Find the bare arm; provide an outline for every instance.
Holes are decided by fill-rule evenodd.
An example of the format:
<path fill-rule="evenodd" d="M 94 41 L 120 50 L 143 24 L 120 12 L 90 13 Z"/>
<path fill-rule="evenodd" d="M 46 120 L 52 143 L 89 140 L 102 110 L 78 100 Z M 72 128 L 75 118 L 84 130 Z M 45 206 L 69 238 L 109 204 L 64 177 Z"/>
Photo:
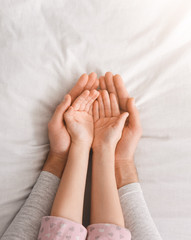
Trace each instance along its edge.
<path fill-rule="evenodd" d="M 93 147 L 93 153 L 92 184 L 91 217 L 91 224 L 98 223 L 112 223 L 117 225 L 124 226 L 124 221 L 119 199 L 115 177 L 115 149 L 118 142 L 121 136 L 123 127 L 126 119 L 128 115 L 127 113 L 120 114 L 116 98 L 113 93 L 109 96 L 108 91 L 101 91 L 98 101 L 95 101 L 93 110 L 94 120 L 94 139 L 92 149 Z"/>
<path fill-rule="evenodd" d="M 87 170 L 89 155 L 90 147 L 88 147 L 83 144 L 76 144 L 72 143 L 70 149 L 66 167 L 62 176 L 60 184 L 52 207 L 51 214 L 53 216 L 63 217 L 74 221 L 80 223 L 82 223 L 83 202 L 84 198 L 85 185 Z"/>
<path fill-rule="evenodd" d="M 79 223 L 82 223 L 83 204 L 86 179 L 89 156 L 91 146 L 93 139 L 93 120 L 91 108 L 93 102 L 97 97 L 100 94 L 95 90 L 90 91 L 86 90 L 78 97 L 69 109 L 64 116 L 66 122 L 67 128 L 70 134 L 72 143 L 71 145 L 67 162 L 56 196 L 52 209 L 51 214 L 53 216 L 61 217 L 69 219 Z"/>
<path fill-rule="evenodd" d="M 115 174 L 114 161 L 115 147 L 108 145 L 103 146 L 98 149 L 93 149 L 92 176 L 92 190 L 91 213 L 91 223 L 112 223 L 124 227 L 124 221 L 121 207 L 118 194 L 116 183 Z"/>

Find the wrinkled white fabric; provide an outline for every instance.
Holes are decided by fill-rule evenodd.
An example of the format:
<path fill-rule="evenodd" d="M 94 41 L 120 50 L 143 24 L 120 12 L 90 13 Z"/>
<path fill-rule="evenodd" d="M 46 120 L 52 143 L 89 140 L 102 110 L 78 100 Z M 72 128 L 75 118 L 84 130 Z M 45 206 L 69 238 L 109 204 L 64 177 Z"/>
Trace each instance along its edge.
<path fill-rule="evenodd" d="M 190 163 L 191 149 L 191 113 L 190 109 L 191 95 L 191 0 L 163 0 L 159 1 L 147 0 L 104 0 L 100 1 L 92 0 L 54 0 L 0 0 L 0 194 L 0 236 L 4 232 L 24 202 L 37 178 L 47 154 L 49 147 L 47 131 L 47 124 L 56 106 L 63 98 L 65 94 L 75 83 L 80 74 L 87 72 L 96 71 L 99 76 L 107 71 L 121 74 L 130 95 L 135 97 L 140 114 L 143 128 L 143 136 L 138 146 L 135 158 L 144 195 L 152 216 L 163 239 L 168 240 L 190 239 L 191 233 L 190 223 L 191 209 L 190 203 L 191 199 L 190 183 L 191 177 Z"/>

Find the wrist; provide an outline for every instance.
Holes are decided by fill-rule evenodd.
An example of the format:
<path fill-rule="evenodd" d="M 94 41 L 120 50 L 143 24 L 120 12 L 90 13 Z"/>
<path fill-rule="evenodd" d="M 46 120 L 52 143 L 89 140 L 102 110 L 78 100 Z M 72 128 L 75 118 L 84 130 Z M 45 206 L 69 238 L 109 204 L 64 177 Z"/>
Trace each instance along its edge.
<path fill-rule="evenodd" d="M 61 178 L 63 170 L 64 170 L 67 160 L 68 153 L 63 154 L 61 155 L 57 153 L 53 152 L 50 150 L 48 154 L 47 160 L 46 160 L 44 165 L 42 171 L 46 171 L 52 173 L 52 174 L 57 176 L 57 177 Z"/>
<path fill-rule="evenodd" d="M 139 182 L 136 167 L 134 163 L 134 161 L 126 160 L 127 161 L 123 160 L 125 161 L 120 163 L 122 164 L 115 164 L 115 174 L 117 186 L 118 189 L 128 184 L 132 183 Z"/>
<path fill-rule="evenodd" d="M 94 146 L 96 145 L 92 145 L 92 149 L 93 153 L 105 153 L 110 152 L 115 154 L 116 145 L 115 144 L 107 143 L 103 143 L 99 145 Z"/>
<path fill-rule="evenodd" d="M 90 151 L 91 147 L 91 142 L 84 141 L 78 140 L 73 140 L 75 141 L 71 141 L 71 145 L 74 147 L 78 148 L 82 150 L 86 150 Z"/>
<path fill-rule="evenodd" d="M 115 167 L 115 146 L 108 144 L 103 144 L 105 145 L 101 145 L 98 147 L 94 147 L 92 148 L 93 156 L 93 165 L 99 165 L 101 169 L 105 167 L 109 169 L 110 167 L 114 169 Z"/>
<path fill-rule="evenodd" d="M 89 149 L 90 150 L 92 142 L 93 141 L 86 141 L 79 139 L 74 139 L 76 140 L 71 140 L 71 143 L 73 146 L 80 147 L 83 149 Z"/>

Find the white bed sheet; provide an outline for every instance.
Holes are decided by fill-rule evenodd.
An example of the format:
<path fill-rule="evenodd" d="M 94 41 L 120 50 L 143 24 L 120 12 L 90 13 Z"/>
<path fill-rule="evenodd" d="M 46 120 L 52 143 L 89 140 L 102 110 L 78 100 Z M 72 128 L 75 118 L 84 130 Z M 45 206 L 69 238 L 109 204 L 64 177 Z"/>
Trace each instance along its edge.
<path fill-rule="evenodd" d="M 191 0 L 162 0 L 158 1 L 148 0 L 107 0 L 98 1 L 78 0 L 0 0 L 0 168 L 0 236 L 4 232 L 30 192 L 38 176 L 49 149 L 49 145 L 47 133 L 47 124 L 57 104 L 61 101 L 65 94 L 75 83 L 77 79 L 82 73 L 95 71 L 99 76 L 107 71 L 121 74 L 131 96 L 134 96 L 139 109 L 143 127 L 143 136 L 139 144 L 135 158 L 144 194 L 151 213 L 164 240 L 191 240 L 191 164 L 190 160 L 191 152 L 191 28 Z"/>

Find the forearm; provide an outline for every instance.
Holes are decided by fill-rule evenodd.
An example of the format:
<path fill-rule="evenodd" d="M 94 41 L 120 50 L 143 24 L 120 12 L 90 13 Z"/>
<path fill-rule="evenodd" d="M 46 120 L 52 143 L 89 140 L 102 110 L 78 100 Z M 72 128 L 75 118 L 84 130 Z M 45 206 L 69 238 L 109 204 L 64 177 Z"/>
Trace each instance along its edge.
<path fill-rule="evenodd" d="M 161 240 L 160 234 L 159 234 L 157 229 L 151 216 L 149 210 L 147 206 L 139 183 L 138 176 L 134 161 L 133 159 L 123 159 L 125 160 L 120 159 L 120 165 L 119 163 L 119 159 L 116 159 L 117 164 L 115 164 L 115 172 L 119 195 L 125 221 L 125 227 L 129 229 L 132 235 L 132 238 L 137 240 L 141 239 L 148 240 L 152 239 L 155 240 Z"/>
<path fill-rule="evenodd" d="M 4 240 L 16 240 L 25 239 L 32 240 L 37 239 L 38 233 L 40 226 L 41 219 L 42 217 L 50 214 L 51 207 L 59 184 L 59 178 L 52 174 L 47 172 L 43 171 L 40 175 L 36 183 L 24 205 L 21 208 L 1 239 Z"/>
<path fill-rule="evenodd" d="M 92 176 L 92 191 L 91 196 L 92 194 L 91 203 L 91 224 L 96 223 L 112 223 L 117 225 L 124 226 L 124 221 L 122 212 L 119 199 L 116 183 L 115 175 L 114 160 L 114 148 L 112 147 L 97 150 L 93 150 Z"/>
<path fill-rule="evenodd" d="M 63 217 L 74 221 L 80 223 L 82 222 L 83 204 L 85 187 L 87 171 L 89 155 L 90 147 L 85 146 L 81 144 L 76 144 L 72 143 L 70 149 L 66 166 L 63 174 L 61 180 L 52 208 L 51 215 L 54 216 Z"/>
<path fill-rule="evenodd" d="M 162 239 L 160 235 L 152 218 L 146 203 L 139 183 L 133 183 L 124 186 L 118 190 L 121 204 L 125 221 L 125 227 L 129 229 L 132 235 L 132 239 L 141 240 L 160 240 Z"/>
<path fill-rule="evenodd" d="M 28 198 L 4 234 L 2 239 L 36 239 L 37 237 L 38 231 L 40 227 L 40 222 L 42 217 L 50 214 L 51 209 L 54 199 L 59 183 L 59 178 L 61 177 L 67 158 L 67 154 L 61 157 L 54 154 L 50 151 L 44 165 L 41 173 Z"/>
<path fill-rule="evenodd" d="M 67 153 L 63 156 L 64 155 L 60 156 L 58 154 L 56 155 L 57 154 L 50 152 L 52 151 L 49 151 L 47 159 L 44 164 L 42 171 L 50 172 L 51 173 L 59 178 L 61 178 L 63 171 L 65 167 L 67 161 L 68 153 Z"/>
<path fill-rule="evenodd" d="M 133 183 L 139 182 L 138 176 L 135 164 L 133 159 L 129 160 L 129 159 L 120 160 L 120 165 L 118 162 L 116 165 L 117 159 L 115 161 L 115 174 L 116 178 L 117 186 L 118 189 L 128 184 Z"/>

